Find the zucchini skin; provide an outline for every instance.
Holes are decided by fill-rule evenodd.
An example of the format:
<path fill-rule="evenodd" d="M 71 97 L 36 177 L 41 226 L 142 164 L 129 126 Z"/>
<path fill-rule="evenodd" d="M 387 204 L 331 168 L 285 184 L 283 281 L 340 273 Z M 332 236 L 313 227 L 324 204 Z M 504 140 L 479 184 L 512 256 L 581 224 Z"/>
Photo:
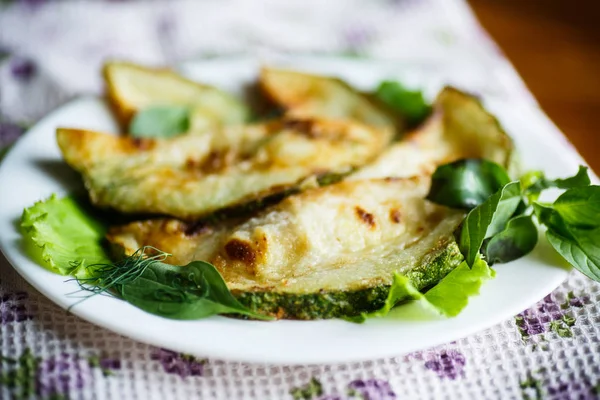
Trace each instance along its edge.
<path fill-rule="evenodd" d="M 299 293 L 255 291 L 249 292 L 233 292 L 239 301 L 254 312 L 272 316 L 281 319 L 309 320 L 339 318 L 356 316 L 363 312 L 375 311 L 383 306 L 390 290 L 391 285 L 379 284 L 378 285 L 357 290 L 347 291 L 329 291 L 323 290 L 317 293 Z M 455 241 L 452 241 L 445 247 L 426 257 L 422 265 L 405 274 L 416 288 L 421 291 L 428 289 L 436 284 L 464 260 Z"/>

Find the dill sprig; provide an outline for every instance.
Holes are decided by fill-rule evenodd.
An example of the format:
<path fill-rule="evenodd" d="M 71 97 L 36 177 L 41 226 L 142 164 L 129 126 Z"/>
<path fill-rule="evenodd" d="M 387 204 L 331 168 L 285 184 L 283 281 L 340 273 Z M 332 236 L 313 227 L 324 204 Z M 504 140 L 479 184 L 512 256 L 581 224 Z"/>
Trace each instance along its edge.
<path fill-rule="evenodd" d="M 113 295 L 121 292 L 121 287 L 138 279 L 149 267 L 158 262 L 162 262 L 171 255 L 151 246 L 144 246 L 129 256 L 112 264 L 102 263 L 89 265 L 84 268 L 90 272 L 90 277 L 73 279 L 79 284 L 80 289 L 72 294 L 83 292 L 90 292 L 92 293 L 81 297 L 83 298 L 70 306 L 69 310 L 76 305 L 89 298 L 96 295 L 103 294 Z"/>

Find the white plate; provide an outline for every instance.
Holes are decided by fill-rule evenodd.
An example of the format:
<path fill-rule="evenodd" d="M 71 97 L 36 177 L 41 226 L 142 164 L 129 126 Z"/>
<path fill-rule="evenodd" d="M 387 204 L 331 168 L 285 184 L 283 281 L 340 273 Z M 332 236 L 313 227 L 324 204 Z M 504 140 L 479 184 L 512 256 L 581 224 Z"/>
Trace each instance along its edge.
<path fill-rule="evenodd" d="M 217 317 L 196 321 L 175 321 L 151 315 L 115 298 L 96 296 L 73 308 L 73 313 L 93 323 L 137 340 L 191 354 L 231 360 L 288 364 L 342 362 L 397 355 L 454 340 L 490 326 L 518 313 L 549 293 L 566 278 L 568 271 L 543 238 L 532 255 L 507 265 L 498 265 L 496 278 L 484 286 L 481 295 L 472 299 L 468 306 L 458 317 L 451 319 L 418 321 L 382 319 L 369 321 L 360 325 L 339 320 L 256 322 Z M 17 271 L 38 290 L 61 307 L 66 308 L 76 300 L 66 295 L 78 289 L 76 282 L 65 282 L 66 278 L 52 273 L 35 264 L 23 252 L 17 227 L 23 209 L 53 193 L 66 194 L 79 184 L 77 175 L 63 163 L 55 141 L 55 129 L 59 126 L 84 128 L 116 132 L 117 126 L 106 104 L 98 98 L 90 97 L 75 100 L 55 111 L 42 120 L 21 139 L 0 166 L 0 248 Z M 499 116 L 507 129 L 515 138 L 526 166 L 545 170 L 551 176 L 563 176 L 574 173 L 582 160 L 552 131 L 553 127 L 538 111 L 530 107 L 496 103 L 492 100 L 486 102 Z M 344 59 L 288 58 L 275 62 L 313 71 L 340 74 L 352 83 L 361 87 L 373 86 L 378 80 L 395 74 L 392 65 Z M 254 59 L 231 59 L 188 63 L 182 70 L 193 78 L 234 90 L 255 78 L 260 64 Z M 440 87 L 439 77 L 423 83 L 431 94 Z"/>

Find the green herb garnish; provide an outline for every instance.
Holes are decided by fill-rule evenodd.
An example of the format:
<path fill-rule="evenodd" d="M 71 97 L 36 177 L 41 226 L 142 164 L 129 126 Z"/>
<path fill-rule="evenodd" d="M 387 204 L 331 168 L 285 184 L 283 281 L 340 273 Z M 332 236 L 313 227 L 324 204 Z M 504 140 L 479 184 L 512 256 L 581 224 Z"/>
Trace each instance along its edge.
<path fill-rule="evenodd" d="M 136 113 L 129 126 L 129 132 L 132 136 L 140 138 L 170 138 L 181 134 L 187 132 L 190 126 L 190 113 L 189 108 L 183 106 L 163 105 L 161 106 L 152 106 L 144 109 Z"/>
<path fill-rule="evenodd" d="M 534 203 L 535 214 L 540 222 L 548 228 L 546 236 L 550 243 L 560 255 L 581 272 L 593 280 L 600 281 L 600 185 L 569 189 L 565 192 L 552 204 L 546 204 Z"/>
<path fill-rule="evenodd" d="M 587 172 L 588 168 L 584 166 L 580 166 L 576 175 L 568 178 L 551 180 L 547 179 L 541 171 L 531 171 L 521 178 L 524 190 L 530 201 L 534 201 L 538 199 L 541 192 L 546 189 L 550 188 L 567 189 L 589 186 L 591 182 Z"/>
<path fill-rule="evenodd" d="M 26 250 L 30 256 L 49 269 L 60 274 L 74 276 L 82 290 L 91 292 L 91 296 L 99 294 L 109 294 L 114 295 L 150 313 L 174 319 L 197 319 L 219 314 L 236 314 L 258 319 L 272 319 L 253 312 L 239 303 L 231 293 L 216 268 L 209 263 L 198 261 L 179 267 L 162 262 L 170 255 L 150 247 L 141 248 L 135 254 L 113 263 L 101 245 L 107 228 L 101 222 L 86 211 L 82 203 L 75 197 L 58 198 L 54 195 L 47 200 L 38 202 L 24 211 L 21 224 Z M 90 296 L 84 296 L 81 302 Z"/>
<path fill-rule="evenodd" d="M 415 126 L 424 121 L 431 112 L 431 106 L 425 100 L 421 91 L 413 90 L 408 89 L 398 82 L 390 81 L 383 81 L 375 91 L 375 96 L 394 111 L 397 112 L 405 118 L 410 126 Z"/>
<path fill-rule="evenodd" d="M 96 294 L 105 293 L 115 294 L 129 303 L 150 313 L 172 319 L 187 320 L 199 319 L 220 314 L 238 314 L 257 319 L 270 320 L 270 317 L 255 313 L 241 304 L 231 293 L 217 269 L 212 264 L 201 261 L 194 261 L 184 266 L 175 266 L 162 262 L 170 255 L 152 247 L 143 247 L 130 256 L 114 263 L 98 264 L 89 266 L 91 277 L 77 279 L 82 289 Z"/>
<path fill-rule="evenodd" d="M 472 265 L 481 252 L 490 264 L 508 262 L 528 254 L 537 244 L 537 229 L 534 224 L 534 217 L 541 224 L 547 227 L 546 237 L 559 254 L 574 267 L 593 280 L 600 281 L 600 186 L 591 185 L 586 167 L 581 166 L 575 176 L 563 179 L 548 180 L 541 172 L 531 172 L 522 177 L 523 191 L 520 182 L 510 182 L 471 210 L 464 221 L 460 234 L 460 248 L 468 264 Z M 440 167 L 433 176 L 432 191 L 427 197 L 434 202 L 451 207 L 456 207 L 467 198 L 471 201 L 477 197 L 472 195 L 471 190 L 461 190 L 463 184 L 469 180 L 473 182 L 500 175 L 489 173 L 488 161 L 469 160 L 462 163 L 452 163 Z M 537 200 L 542 191 L 550 188 L 567 189 L 553 204 L 538 203 Z M 465 168 L 466 162 L 472 168 Z M 440 193 L 451 194 L 444 196 Z"/>
<path fill-rule="evenodd" d="M 500 165 L 490 161 L 477 159 L 464 159 L 438 167 L 432 177 L 432 184 L 427 199 L 437 203 L 442 203 L 449 207 L 469 210 L 481 204 L 505 185 L 511 181 L 507 173 Z"/>
<path fill-rule="evenodd" d="M 479 253 L 485 239 L 491 238 L 496 234 L 504 229 L 504 227 L 517 208 L 521 199 L 520 186 L 519 182 L 511 182 L 494 194 L 481 204 L 470 211 L 465 219 L 461 230 L 459 242 L 459 247 L 469 266 L 472 266 Z"/>
<path fill-rule="evenodd" d="M 92 264 L 108 262 L 109 258 L 101 244 L 106 230 L 105 226 L 86 212 L 79 198 L 72 196 L 60 198 L 53 194 L 50 198 L 36 203 L 32 206 L 24 210 L 21 220 L 21 228 L 24 246 L 27 252 L 35 261 L 54 272 L 64 275 L 70 275 L 78 277 L 86 277 L 89 271 L 85 267 Z"/>
<path fill-rule="evenodd" d="M 505 229 L 499 232 L 490 239 L 481 250 L 490 266 L 496 263 L 504 263 L 512 261 L 522 257 L 530 252 L 535 248 L 538 238 L 538 230 L 531 215 L 520 215 L 509 220 Z"/>

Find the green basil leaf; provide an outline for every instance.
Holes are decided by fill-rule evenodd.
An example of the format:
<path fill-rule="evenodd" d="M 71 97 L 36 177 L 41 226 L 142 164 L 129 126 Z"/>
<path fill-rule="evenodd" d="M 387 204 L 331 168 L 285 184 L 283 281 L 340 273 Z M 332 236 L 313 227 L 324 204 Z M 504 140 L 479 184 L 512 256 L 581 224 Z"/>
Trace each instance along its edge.
<path fill-rule="evenodd" d="M 588 228 L 600 226 L 600 186 L 588 186 L 586 187 L 579 187 L 567 190 L 553 203 L 553 209 L 559 213 L 567 225 L 571 225 L 579 227 L 588 227 Z"/>
<path fill-rule="evenodd" d="M 132 136 L 140 138 L 170 138 L 186 132 L 189 128 L 190 124 L 190 113 L 188 107 L 178 106 L 152 106 L 138 112 L 131 121 L 129 128 L 129 132 Z"/>
<path fill-rule="evenodd" d="M 553 209 L 551 204 L 542 204 L 535 201 L 532 205 L 535 214 L 539 222 L 547 226 L 552 226 L 556 229 L 561 230 L 560 225 L 564 225 L 564 221 L 560 220 L 560 215 Z"/>
<path fill-rule="evenodd" d="M 124 300 L 148 312 L 168 318 L 188 320 L 199 319 L 219 314 L 239 314 L 258 319 L 273 319 L 266 316 L 254 313 L 237 301 L 230 292 L 217 269 L 209 263 L 200 261 L 195 261 L 185 266 L 174 266 L 160 262 L 155 262 L 149 265 L 138 278 L 121 286 L 120 291 Z"/>
<path fill-rule="evenodd" d="M 375 93 L 376 97 L 393 110 L 404 116 L 409 124 L 413 126 L 420 124 L 431 112 L 431 106 L 425 100 L 421 91 L 414 91 L 408 89 L 398 82 L 389 81 L 385 81 L 380 84 Z"/>
<path fill-rule="evenodd" d="M 538 232 L 531 216 L 519 216 L 509 220 L 504 230 L 491 237 L 491 238 L 485 247 L 483 252 L 487 261 L 490 266 L 496 263 L 506 263 L 522 257 L 532 251 L 537 244 Z"/>
<path fill-rule="evenodd" d="M 588 167 L 583 166 L 579 166 L 577 174 L 572 177 L 567 178 L 563 179 L 557 179 L 551 182 L 554 186 L 560 189 L 570 189 L 572 188 L 589 186 L 591 183 L 588 173 Z"/>
<path fill-rule="evenodd" d="M 593 280 L 600 281 L 600 222 L 598 218 L 600 214 L 600 186 L 589 186 L 585 187 L 577 187 L 566 191 L 551 205 L 546 205 L 534 203 L 534 210 L 539 221 L 548 228 L 546 235 L 550 243 L 555 249 L 560 254 L 575 268 Z"/>
<path fill-rule="evenodd" d="M 490 237 L 503 230 L 507 222 L 514 213 L 521 200 L 520 182 L 510 182 L 480 205 L 470 211 L 464 221 L 462 227 L 459 240 L 459 247 L 468 265 L 472 267 L 479 254 L 479 252 L 485 239 Z"/>
<path fill-rule="evenodd" d="M 432 184 L 427 199 L 435 203 L 450 207 L 469 210 L 481 204 L 505 185 L 511 181 L 504 168 L 493 162 L 482 159 L 464 159 L 440 166 L 436 170 L 432 176 Z"/>
<path fill-rule="evenodd" d="M 550 188 L 569 189 L 589 186 L 591 183 L 588 173 L 588 168 L 584 166 L 579 166 L 578 172 L 572 177 L 562 179 L 548 180 L 541 171 L 533 171 L 524 175 L 521 179 L 523 190 L 530 200 L 530 202 L 536 201 L 543 190 Z"/>
<path fill-rule="evenodd" d="M 600 282 L 600 228 L 588 229 L 571 228 L 569 237 L 562 236 L 550 229 L 546 233 L 547 239 L 557 252 L 575 268 L 591 279 Z"/>

